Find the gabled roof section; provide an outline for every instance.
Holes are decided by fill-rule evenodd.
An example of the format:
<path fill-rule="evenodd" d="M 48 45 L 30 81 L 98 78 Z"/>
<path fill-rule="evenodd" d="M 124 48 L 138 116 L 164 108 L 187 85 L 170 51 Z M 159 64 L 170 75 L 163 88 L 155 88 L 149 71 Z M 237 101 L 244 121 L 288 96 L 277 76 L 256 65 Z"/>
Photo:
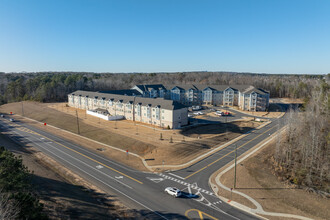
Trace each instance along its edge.
<path fill-rule="evenodd" d="M 169 91 L 170 90 L 176 87 L 177 87 L 181 89 L 188 90 L 190 89 L 202 91 L 208 88 L 212 89 L 214 91 L 223 91 L 229 87 L 233 89 L 234 90 L 239 91 L 243 91 L 249 87 L 251 86 L 249 85 L 207 85 L 197 84 L 193 84 L 191 85 L 166 85 L 166 87 Z"/>
<path fill-rule="evenodd" d="M 121 101 L 122 103 L 126 103 L 130 102 L 135 104 L 140 103 L 145 106 L 147 105 L 156 106 L 160 106 L 161 109 L 175 110 L 187 107 L 177 102 L 172 100 L 168 100 L 161 98 L 148 98 L 133 96 L 129 96 L 121 95 L 106 93 L 91 92 L 79 90 L 74 92 L 69 94 L 69 95 L 73 95 L 78 96 L 80 95 L 92 97 L 97 96 L 101 96 L 106 98 L 106 100 L 113 100 L 114 102 Z"/>
<path fill-rule="evenodd" d="M 269 94 L 269 92 L 259 88 L 256 88 L 252 86 L 248 88 L 244 91 L 242 92 L 245 94 L 252 94 L 250 93 L 254 92 L 261 95 Z"/>
<path fill-rule="evenodd" d="M 152 90 L 152 89 L 157 90 L 161 90 L 161 89 L 165 90 L 167 89 L 163 86 L 165 85 L 159 84 L 147 84 L 145 85 L 134 85 L 137 87 L 142 91 L 144 92 Z"/>
<path fill-rule="evenodd" d="M 206 90 L 210 90 L 215 91 L 217 90 L 209 86 L 207 86 L 207 87 L 203 89 L 203 91 Z"/>
<path fill-rule="evenodd" d="M 115 90 L 103 91 L 99 91 L 99 93 L 104 93 L 113 94 L 124 95 L 131 96 L 142 95 L 138 90 L 134 89 L 129 89 L 125 90 Z"/>

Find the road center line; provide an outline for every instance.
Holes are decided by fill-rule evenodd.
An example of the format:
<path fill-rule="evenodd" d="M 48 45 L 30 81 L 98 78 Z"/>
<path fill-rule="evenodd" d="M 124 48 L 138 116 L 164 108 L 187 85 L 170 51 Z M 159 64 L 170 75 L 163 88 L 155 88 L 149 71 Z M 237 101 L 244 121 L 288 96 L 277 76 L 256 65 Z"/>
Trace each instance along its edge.
<path fill-rule="evenodd" d="M 169 219 L 167 218 L 156 211 L 155 211 L 147 206 L 143 204 L 131 197 L 119 190 L 103 181 L 81 169 L 80 167 L 76 166 L 68 161 L 67 161 L 62 158 L 59 158 L 65 161 L 83 172 L 92 177 L 100 182 L 116 191 L 130 199 L 140 205 L 151 211 L 160 217 L 167 220 Z M 59 157 L 50 151 L 44 148 L 35 142 L 26 137 L 23 137 L 29 140 L 40 147 L 46 150 L 55 156 L 57 157 Z M 13 132 L 21 136 L 19 133 L 13 130 Z"/>
<path fill-rule="evenodd" d="M 82 156 L 103 166 L 120 174 L 132 180 L 141 184 L 143 184 L 144 183 L 124 173 L 102 163 L 88 156 L 73 149 L 62 144 L 47 137 L 37 132 L 35 132 L 36 134 L 42 137 L 59 145 L 65 148 Z M 14 127 L 19 127 L 16 123 Z M 23 127 L 22 125 L 21 127 Z"/>
<path fill-rule="evenodd" d="M 193 173 L 185 177 L 184 179 L 190 178 L 192 176 L 196 174 L 210 166 L 217 162 L 225 157 L 226 157 L 232 153 L 235 152 L 235 149 L 231 151 L 225 155 L 216 160 L 200 169 Z M 245 143 L 236 149 L 239 149 L 243 147 L 244 146 L 257 138 L 266 133 L 270 130 L 274 128 L 275 126 L 272 127 L 259 135 Z"/>
<path fill-rule="evenodd" d="M 41 136 L 65 148 L 82 156 L 99 164 L 122 175 L 132 180 L 141 184 L 143 184 L 142 182 L 132 177 L 117 170 L 98 161 L 90 157 L 75 150 L 62 144 L 51 139 L 43 135 L 39 134 Z"/>

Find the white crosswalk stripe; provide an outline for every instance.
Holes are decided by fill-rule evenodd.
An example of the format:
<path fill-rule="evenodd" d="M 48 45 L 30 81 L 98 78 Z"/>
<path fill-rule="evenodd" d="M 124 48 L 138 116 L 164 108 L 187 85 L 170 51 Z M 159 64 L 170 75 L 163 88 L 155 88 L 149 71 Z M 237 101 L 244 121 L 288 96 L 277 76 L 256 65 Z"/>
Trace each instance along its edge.
<path fill-rule="evenodd" d="M 166 175 L 161 173 L 156 174 L 164 178 L 165 179 L 171 180 L 173 181 L 189 187 L 196 190 L 207 194 L 213 196 L 211 195 L 215 195 L 213 193 L 207 190 L 203 189 L 199 187 L 195 184 L 191 184 L 183 181 Z"/>

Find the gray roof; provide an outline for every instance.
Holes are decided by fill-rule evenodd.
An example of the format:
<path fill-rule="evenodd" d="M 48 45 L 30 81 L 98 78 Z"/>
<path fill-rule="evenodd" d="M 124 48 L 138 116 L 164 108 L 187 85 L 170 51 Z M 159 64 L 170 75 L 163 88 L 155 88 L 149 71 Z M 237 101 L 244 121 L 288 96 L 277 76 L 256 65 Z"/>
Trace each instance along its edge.
<path fill-rule="evenodd" d="M 88 96 L 89 98 L 93 98 L 97 97 L 97 99 L 103 99 L 107 100 L 120 101 L 124 103 L 132 103 L 139 104 L 139 102 L 142 106 L 146 106 L 149 105 L 154 107 L 157 106 L 164 109 L 173 110 L 184 108 L 186 108 L 187 107 L 177 102 L 172 100 L 168 100 L 161 98 L 146 98 L 142 97 L 130 96 L 120 95 L 107 93 L 93 92 L 78 90 L 74 92 L 67 95 L 72 95 L 85 97 Z"/>
<path fill-rule="evenodd" d="M 148 85 L 136 85 L 140 90 L 145 92 L 150 90 L 152 89 L 159 90 L 161 89 L 166 90 L 166 88 L 161 84 L 150 84 Z"/>
<path fill-rule="evenodd" d="M 260 88 L 256 88 L 252 86 L 250 87 L 243 91 L 244 94 L 249 94 L 253 92 L 257 93 L 258 94 L 264 95 L 270 93 Z"/>
<path fill-rule="evenodd" d="M 107 93 L 111 94 L 126 95 L 131 96 L 136 95 L 134 96 L 138 95 L 142 95 L 138 90 L 132 89 L 127 89 L 125 90 L 115 90 L 103 91 L 99 91 L 99 93 Z"/>
<path fill-rule="evenodd" d="M 165 86 L 167 90 L 170 90 L 176 87 L 180 89 L 181 90 L 187 90 L 191 89 L 196 90 L 204 90 L 200 88 L 203 88 L 198 86 L 197 86 L 193 84 L 191 85 L 167 85 Z M 204 86 L 205 88 L 205 85 Z"/>
<path fill-rule="evenodd" d="M 212 90 L 223 91 L 229 87 L 235 89 L 233 90 L 243 91 L 250 87 L 252 85 L 209 85 L 197 84 L 194 84 L 190 85 L 166 85 L 166 87 L 169 91 L 170 90 L 176 87 L 177 87 L 180 89 L 188 90 L 191 89 L 199 90 L 201 91 L 207 88 L 211 88 Z"/>

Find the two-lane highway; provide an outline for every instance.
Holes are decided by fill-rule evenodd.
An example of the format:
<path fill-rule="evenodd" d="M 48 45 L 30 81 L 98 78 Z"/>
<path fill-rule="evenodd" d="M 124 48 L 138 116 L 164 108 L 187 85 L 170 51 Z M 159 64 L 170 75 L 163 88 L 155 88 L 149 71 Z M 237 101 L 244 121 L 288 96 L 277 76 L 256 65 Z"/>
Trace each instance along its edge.
<path fill-rule="evenodd" d="M 252 132 L 247 136 L 236 143 L 231 145 L 223 149 L 188 168 L 174 172 L 157 174 L 142 172 L 129 168 L 75 144 L 39 129 L 20 122 L 10 122 L 7 117 L 0 120 L 0 128 L 2 132 L 5 132 L 18 141 L 23 141 L 33 146 L 85 179 L 111 195 L 115 195 L 120 200 L 130 207 L 140 211 L 144 216 L 156 219 L 174 219 L 197 218 L 202 217 L 212 219 L 256 219 L 256 217 L 227 205 L 216 196 L 212 192 L 208 185 L 209 176 L 214 172 L 234 159 L 235 144 L 237 147 L 237 154 L 240 155 L 276 131 L 276 123 L 272 123 L 259 130 Z M 175 186 L 183 190 L 184 194 L 181 198 L 174 198 L 164 193 L 164 189 L 168 186 Z"/>

